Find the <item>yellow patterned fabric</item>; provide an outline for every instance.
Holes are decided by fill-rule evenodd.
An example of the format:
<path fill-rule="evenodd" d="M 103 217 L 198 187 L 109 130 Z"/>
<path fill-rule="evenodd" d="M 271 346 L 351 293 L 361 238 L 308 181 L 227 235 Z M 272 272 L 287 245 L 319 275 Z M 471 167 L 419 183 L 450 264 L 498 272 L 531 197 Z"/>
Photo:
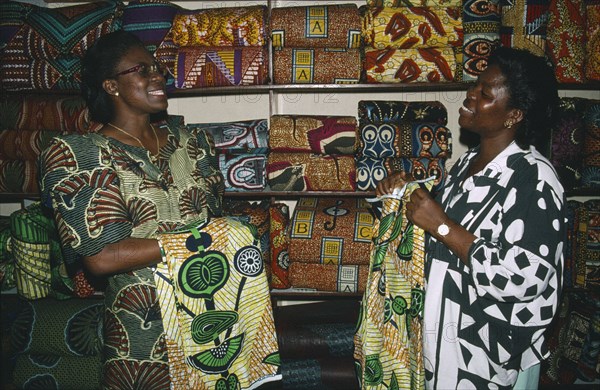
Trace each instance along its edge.
<path fill-rule="evenodd" d="M 457 69 L 457 62 L 454 49 L 450 47 L 442 48 L 402 49 L 366 49 L 364 65 L 367 83 L 397 83 L 420 82 L 451 82 L 455 80 Z"/>
<path fill-rule="evenodd" d="M 587 55 L 585 61 L 585 75 L 588 80 L 600 80 L 600 1 L 591 1 L 586 3 L 587 25 L 586 38 L 587 36 L 586 51 Z"/>
<path fill-rule="evenodd" d="M 410 182 L 405 187 L 401 199 L 389 198 L 384 199 L 381 219 L 375 224 L 371 256 L 370 270 L 364 295 L 356 334 L 354 338 L 355 348 L 354 356 L 362 389 L 423 389 L 425 382 L 422 343 L 422 318 L 424 298 L 424 231 L 407 220 L 405 206 L 412 192 L 421 185 L 430 190 L 433 184 L 431 179 L 424 183 Z"/>
<path fill-rule="evenodd" d="M 403 49 L 429 47 L 461 46 L 463 38 L 462 21 L 462 9 L 458 7 L 402 7 L 394 8 L 386 7 L 370 9 L 366 12 L 363 21 L 363 32 L 366 44 L 376 49 L 393 48 L 399 48 Z"/>
<path fill-rule="evenodd" d="M 165 339 L 168 353 L 171 389 L 245 389 L 258 387 L 263 383 L 280 380 L 278 347 L 266 274 L 255 228 L 233 217 L 211 219 L 208 223 L 179 232 L 162 234 L 158 238 L 163 254 L 163 262 L 158 265 L 154 275 L 165 333 Z"/>

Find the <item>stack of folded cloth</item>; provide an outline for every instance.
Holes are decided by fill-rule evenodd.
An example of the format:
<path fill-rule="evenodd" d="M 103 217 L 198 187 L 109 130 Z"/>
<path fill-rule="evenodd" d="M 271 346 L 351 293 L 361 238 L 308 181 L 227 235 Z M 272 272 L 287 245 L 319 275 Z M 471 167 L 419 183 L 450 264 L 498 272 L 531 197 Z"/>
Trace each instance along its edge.
<path fill-rule="evenodd" d="M 273 74 L 274 84 L 336 84 L 359 83 L 361 74 L 361 19 L 356 4 L 329 5 L 298 7 L 274 7 L 271 12 L 271 31 L 273 50 Z"/>
<path fill-rule="evenodd" d="M 358 129 L 356 118 L 348 116 L 272 115 L 270 119 L 269 136 L 269 153 L 267 167 L 267 181 L 272 191 L 354 191 L 356 187 L 356 174 L 355 157 Z"/>
<path fill-rule="evenodd" d="M 307 197 L 298 199 L 290 224 L 289 259 L 289 278 L 291 287 L 321 291 L 352 293 L 364 293 L 368 272 L 372 231 L 375 218 L 368 203 L 363 198 L 351 198 Z"/>
<path fill-rule="evenodd" d="M 33 301 L 22 301 L 20 309 L 13 322 L 10 333 L 11 351 L 14 355 L 14 369 L 12 373 L 13 383 L 17 388 L 62 389 L 82 390 L 89 389 L 99 389 L 102 366 L 102 325 L 105 307 L 100 299 L 71 299 L 58 303 L 50 298 Z"/>
<path fill-rule="evenodd" d="M 173 18 L 171 28 L 156 50 L 155 57 L 168 68 L 174 79 L 174 87 L 178 89 L 229 86 L 256 85 L 266 84 L 268 80 L 267 18 L 268 10 L 264 5 L 242 7 L 216 8 L 194 10 L 178 9 Z"/>
<path fill-rule="evenodd" d="M 278 306 L 274 308 L 275 322 L 281 359 L 281 369 L 283 378 L 282 385 L 283 389 L 340 389 L 349 390 L 358 389 L 358 383 L 354 366 L 353 353 L 354 348 L 353 339 L 355 328 L 358 320 L 359 302 L 355 300 L 340 300 L 294 305 Z"/>
<path fill-rule="evenodd" d="M 232 122 L 197 124 L 187 124 L 189 130 L 202 129 L 209 133 L 213 138 L 218 159 L 219 168 L 224 176 L 225 192 L 260 191 L 266 189 L 266 168 L 269 136 L 267 119 L 256 119 Z"/>
<path fill-rule="evenodd" d="M 446 176 L 446 161 L 451 155 L 451 133 L 447 126 L 447 110 L 441 102 L 435 101 L 412 102 L 398 101 L 359 101 L 358 109 L 359 115 L 359 131 L 360 145 L 357 157 L 357 189 L 366 191 L 374 190 L 378 182 L 393 173 L 403 171 L 410 173 L 418 181 L 435 175 L 433 191 L 437 190 L 442 186 Z"/>
<path fill-rule="evenodd" d="M 367 0 L 367 6 L 363 8 L 363 33 L 365 44 L 365 55 L 364 68 L 366 72 L 366 82 L 371 83 L 445 82 L 451 82 L 456 80 L 458 66 L 463 60 L 457 61 L 457 52 L 461 53 L 463 42 L 462 9 L 460 1 L 454 0 L 448 3 L 434 0 L 426 1 L 420 6 L 402 6 L 407 3 L 394 0 Z"/>

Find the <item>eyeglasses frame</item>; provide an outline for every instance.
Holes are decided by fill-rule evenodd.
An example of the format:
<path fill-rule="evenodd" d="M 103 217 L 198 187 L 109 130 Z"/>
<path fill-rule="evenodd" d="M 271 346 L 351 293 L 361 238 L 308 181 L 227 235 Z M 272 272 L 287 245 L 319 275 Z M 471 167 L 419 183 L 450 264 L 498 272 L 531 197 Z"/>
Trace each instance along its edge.
<path fill-rule="evenodd" d="M 130 73 L 137 72 L 143 77 L 149 77 L 152 73 L 156 73 L 166 77 L 167 71 L 161 64 L 155 61 L 150 65 L 143 63 L 138 64 L 132 67 L 114 74 L 111 78 L 116 78 L 119 76 L 125 75 Z M 139 70 L 145 67 L 148 68 L 146 76 Z"/>

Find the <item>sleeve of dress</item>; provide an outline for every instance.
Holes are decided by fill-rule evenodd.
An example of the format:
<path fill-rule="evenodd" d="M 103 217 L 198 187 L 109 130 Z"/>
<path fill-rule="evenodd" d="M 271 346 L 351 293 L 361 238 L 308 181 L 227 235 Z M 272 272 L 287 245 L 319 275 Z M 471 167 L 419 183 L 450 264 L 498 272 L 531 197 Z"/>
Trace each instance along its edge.
<path fill-rule="evenodd" d="M 47 148 L 39 156 L 41 201 L 53 210 L 62 245 L 69 254 L 67 261 L 83 256 L 93 255 L 101 251 L 107 244 L 116 242 L 130 236 L 133 226 L 128 214 L 127 209 L 120 191 L 118 176 L 111 166 L 109 152 L 90 141 L 87 136 L 74 135 L 61 138 L 54 138 Z"/>
<path fill-rule="evenodd" d="M 469 256 L 472 277 L 478 296 L 497 302 L 530 302 L 551 291 L 559 291 L 562 281 L 565 212 L 563 190 L 552 170 L 548 168 L 547 172 L 541 172 L 529 165 L 530 172 L 519 172 L 519 182 L 507 184 L 507 196 L 501 205 L 496 224 L 499 237 L 494 242 L 481 238 L 476 239 L 470 249 Z"/>

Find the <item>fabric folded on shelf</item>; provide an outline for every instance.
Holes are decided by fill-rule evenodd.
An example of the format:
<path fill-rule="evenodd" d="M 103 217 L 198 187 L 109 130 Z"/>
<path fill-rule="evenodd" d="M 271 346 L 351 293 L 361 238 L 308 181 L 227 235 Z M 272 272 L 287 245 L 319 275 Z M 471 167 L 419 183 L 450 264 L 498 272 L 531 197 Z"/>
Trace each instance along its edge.
<path fill-rule="evenodd" d="M 333 389 L 354 390 L 359 390 L 352 359 L 346 358 L 339 358 L 337 359 L 287 359 L 283 360 L 281 365 L 283 378 L 282 385 L 282 389 L 287 390 Z"/>
<path fill-rule="evenodd" d="M 356 326 L 356 322 L 350 323 L 337 323 L 305 324 L 299 321 L 297 325 L 284 328 L 278 328 L 278 343 L 280 348 L 282 359 L 328 358 L 333 359 L 343 357 L 352 357 L 354 348 L 353 341 L 353 337 Z"/>
<path fill-rule="evenodd" d="M 273 191 L 354 191 L 356 187 L 356 166 L 354 156 L 337 155 L 319 155 L 307 153 L 294 153 L 272 152 L 268 154 L 267 171 L 267 183 Z"/>
<path fill-rule="evenodd" d="M 556 78 L 559 83 L 581 83 L 585 82 L 585 64 L 586 52 L 585 45 L 586 25 L 585 0 L 550 0 L 547 33 L 547 43 L 546 52 L 550 60 L 554 65 L 554 69 Z"/>
<path fill-rule="evenodd" d="M 271 288 L 284 289 L 290 287 L 289 274 L 289 236 L 290 218 L 288 205 L 284 203 L 273 203 L 269 209 L 270 225 L 270 261 L 271 275 L 270 284 Z"/>
<path fill-rule="evenodd" d="M 225 151 L 228 153 L 240 153 L 242 154 L 255 153 L 263 154 L 268 152 L 269 138 L 269 127 L 267 119 L 255 119 L 251 120 L 246 120 L 230 122 L 212 123 L 187 123 L 187 129 L 202 129 L 211 135 L 215 144 L 215 148 L 220 151 Z"/>
<path fill-rule="evenodd" d="M 289 276 L 291 287 L 313 289 L 317 291 L 321 291 L 351 293 L 363 293 L 365 288 L 369 269 L 369 265 L 339 265 L 292 262 L 290 262 Z"/>
<path fill-rule="evenodd" d="M 297 203 L 290 224 L 290 235 L 289 254 L 290 262 L 296 262 L 344 265 L 369 264 L 372 230 L 375 220 L 369 205 L 363 198 L 323 198 L 311 197 L 309 198 L 300 198 Z"/>
<path fill-rule="evenodd" d="M 464 38 L 462 50 L 462 81 L 475 81 L 479 75 L 487 66 L 487 60 L 490 54 L 496 47 L 500 46 L 500 24 L 501 20 L 500 9 L 498 5 L 499 0 L 464 0 L 463 8 L 463 22 Z"/>
<path fill-rule="evenodd" d="M 414 122 L 432 122 L 443 126 L 447 125 L 447 110 L 441 102 L 437 101 L 402 101 L 380 100 L 362 100 L 358 102 L 359 125 L 362 126 L 367 123 L 371 123 L 378 124 L 383 123 Z"/>
<path fill-rule="evenodd" d="M 405 158 L 401 157 L 379 158 L 375 158 L 363 156 L 356 157 L 357 175 L 357 189 L 363 191 L 371 191 L 375 189 L 378 182 L 395 172 L 403 171 L 411 174 L 417 180 L 421 180 L 435 175 L 433 190 L 438 191 L 446 180 L 447 172 L 445 165 L 447 159 L 429 158 Z"/>
<path fill-rule="evenodd" d="M 0 160 L 35 160 L 41 152 L 48 145 L 51 138 L 61 133 L 51 130 L 29 130 L 23 129 L 21 130 L 8 128 L 0 130 Z"/>
<path fill-rule="evenodd" d="M 175 4 L 165 0 L 134 0 L 128 2 L 123 9 L 122 24 L 123 30 L 131 32 L 140 38 L 150 52 L 154 53 L 172 27 L 173 19 L 181 7 Z"/>
<path fill-rule="evenodd" d="M 365 49 L 365 59 L 363 67 L 366 73 L 366 83 L 398 83 L 421 82 L 450 82 L 455 81 L 457 65 L 455 50 L 449 46 L 436 48 L 432 47 L 413 49 Z"/>
<path fill-rule="evenodd" d="M 37 163 L 36 160 L 4 160 L 0 159 L 0 192 L 13 193 L 27 193 L 31 194 L 39 192 L 38 181 Z"/>
<path fill-rule="evenodd" d="M 306 47 L 302 48 L 283 47 L 273 49 L 273 80 L 275 84 L 356 84 L 361 80 L 362 63 L 361 51 L 357 49 L 319 48 Z"/>
<path fill-rule="evenodd" d="M 331 4 L 330 5 L 283 7 L 276 7 L 271 10 L 271 33 L 273 47 L 315 47 L 356 48 L 360 47 L 361 27 L 361 18 L 356 4 Z"/>
<path fill-rule="evenodd" d="M 462 7 L 395 7 L 369 8 L 363 17 L 363 35 L 367 46 L 377 49 L 386 49 L 390 48 L 409 49 L 439 47 L 462 46 L 463 40 L 462 17 Z"/>
<path fill-rule="evenodd" d="M 585 132 L 583 145 L 583 156 L 581 178 L 582 187 L 587 188 L 600 188 L 600 100 L 589 100 L 584 113 L 584 122 Z"/>
<path fill-rule="evenodd" d="M 266 175 L 267 155 L 255 153 L 235 154 L 223 151 L 217 151 L 218 162 L 219 168 L 224 178 L 225 191 L 229 192 L 248 191 L 257 191 L 264 190 L 267 184 Z"/>
<path fill-rule="evenodd" d="M 546 48 L 546 39 L 548 16 L 548 11 L 550 2 L 546 0 L 537 0 L 505 1 L 500 1 L 501 9 L 501 20 L 500 35 L 502 46 L 518 48 L 527 50 L 538 56 L 544 56 Z"/>
<path fill-rule="evenodd" d="M 586 0 L 586 15 L 587 19 L 586 30 L 586 48 L 585 69 L 585 75 L 587 80 L 591 80 L 600 81 L 600 0 Z"/>
<path fill-rule="evenodd" d="M 328 155 L 354 155 L 357 149 L 358 141 L 357 137 L 358 129 L 356 118 L 352 116 L 322 116 L 300 115 L 272 115 L 270 119 L 270 131 L 269 147 L 271 151 L 284 152 L 303 152 Z"/>
<path fill-rule="evenodd" d="M 415 158 L 419 157 L 436 158 L 448 158 L 451 154 L 451 131 L 446 127 L 435 123 L 421 122 L 396 122 L 398 123 L 361 124 L 359 131 L 360 146 L 358 151 L 361 156 L 377 158 L 398 157 Z"/>
<path fill-rule="evenodd" d="M 419 6 L 436 6 L 459 7 L 463 4 L 463 0 L 397 0 L 366 0 L 368 6 L 373 7 L 396 7 Z"/>
<path fill-rule="evenodd" d="M 243 220 L 251 224 L 256 228 L 256 232 L 258 236 L 259 246 L 261 250 L 262 256 L 266 271 L 270 273 L 270 221 L 269 208 L 271 207 L 268 200 L 264 200 L 252 203 L 252 202 L 240 200 L 226 200 L 223 206 L 224 214 L 230 216 L 234 216 Z"/>

